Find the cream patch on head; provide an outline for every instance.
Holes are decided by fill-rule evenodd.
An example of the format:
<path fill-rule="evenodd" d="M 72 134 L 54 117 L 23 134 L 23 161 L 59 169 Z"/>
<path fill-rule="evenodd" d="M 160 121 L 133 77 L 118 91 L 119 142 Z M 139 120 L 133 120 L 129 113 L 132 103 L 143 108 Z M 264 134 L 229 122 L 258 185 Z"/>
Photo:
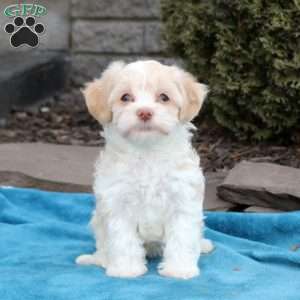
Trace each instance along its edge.
<path fill-rule="evenodd" d="M 196 116 L 200 109 L 207 92 L 206 87 L 195 80 L 192 75 L 174 66 L 165 66 L 156 61 L 138 61 L 126 65 L 123 63 L 114 64 L 110 65 L 101 78 L 93 83 L 93 88 L 89 84 L 87 88 L 86 98 L 91 114 L 103 124 L 111 122 L 123 136 L 138 138 L 142 136 L 157 135 L 165 135 L 171 133 L 174 128 L 178 125 L 189 121 Z M 99 85 L 106 94 L 104 95 L 99 94 Z M 94 111 L 93 108 L 98 108 L 98 111 Z M 88 96 L 93 95 L 93 100 Z M 96 117 L 101 115 L 106 117 Z M 111 117 L 109 120 L 109 113 Z"/>

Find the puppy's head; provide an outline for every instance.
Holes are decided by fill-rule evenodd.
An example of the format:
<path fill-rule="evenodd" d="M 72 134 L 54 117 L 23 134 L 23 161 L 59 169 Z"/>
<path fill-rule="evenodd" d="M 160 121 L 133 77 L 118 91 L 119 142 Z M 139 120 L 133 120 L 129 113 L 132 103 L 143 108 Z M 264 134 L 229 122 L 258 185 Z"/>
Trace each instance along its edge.
<path fill-rule="evenodd" d="M 191 121 L 198 113 L 208 91 L 206 86 L 197 82 L 192 75 L 174 66 L 169 66 L 163 65 L 155 61 L 138 61 L 133 63 L 127 64 L 123 62 L 115 62 L 109 65 L 107 69 L 102 74 L 101 78 L 87 84 L 84 93 L 88 109 L 92 116 L 98 120 L 104 126 L 109 123 L 113 124 L 124 137 L 131 138 L 135 138 L 160 135 L 167 135 L 180 123 L 185 123 Z"/>

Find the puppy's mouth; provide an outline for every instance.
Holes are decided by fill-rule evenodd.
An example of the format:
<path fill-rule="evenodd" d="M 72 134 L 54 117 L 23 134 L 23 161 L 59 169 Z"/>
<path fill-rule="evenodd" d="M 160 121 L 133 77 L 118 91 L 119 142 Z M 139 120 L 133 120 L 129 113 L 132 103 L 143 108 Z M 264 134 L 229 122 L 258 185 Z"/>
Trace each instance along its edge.
<path fill-rule="evenodd" d="M 129 136 L 136 133 L 138 134 L 157 133 L 165 135 L 169 134 L 168 133 L 165 129 L 157 125 L 150 123 L 139 123 L 130 128 L 125 132 L 125 136 Z"/>

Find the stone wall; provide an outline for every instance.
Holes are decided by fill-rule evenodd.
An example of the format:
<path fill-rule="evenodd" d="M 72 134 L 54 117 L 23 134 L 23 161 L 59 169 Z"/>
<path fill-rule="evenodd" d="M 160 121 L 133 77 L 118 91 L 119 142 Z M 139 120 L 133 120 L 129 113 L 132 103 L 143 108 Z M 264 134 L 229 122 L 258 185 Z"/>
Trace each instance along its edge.
<path fill-rule="evenodd" d="M 19 1 L 2 0 L 0 6 L 1 13 L 0 18 L 0 55 L 6 52 L 17 54 L 21 52 L 46 50 L 57 51 L 66 51 L 71 54 L 73 70 L 72 77 L 76 83 L 81 83 L 99 75 L 111 60 L 118 60 L 131 61 L 140 58 L 153 58 L 168 63 L 174 63 L 172 59 L 168 58 L 166 48 L 161 36 L 160 9 L 160 0 L 39 0 L 34 2 L 43 5 L 47 8 L 47 15 L 42 17 L 37 21 L 43 23 L 46 29 L 44 34 L 40 36 L 40 45 L 35 49 L 25 46 L 17 48 L 11 48 L 9 41 L 9 36 L 3 29 L 6 23 L 12 22 L 13 18 L 4 17 L 3 13 L 4 7 Z"/>
<path fill-rule="evenodd" d="M 160 8 L 160 0 L 89 0 L 85 1 L 79 0 L 72 0 L 71 14 L 72 20 L 72 30 L 71 47 L 73 55 L 73 63 L 74 77 L 80 82 L 90 78 L 99 76 L 104 67 L 111 61 L 121 59 L 127 61 L 131 61 L 140 58 L 154 58 L 167 63 L 172 63 L 174 60 L 167 58 L 166 48 L 161 37 Z"/>

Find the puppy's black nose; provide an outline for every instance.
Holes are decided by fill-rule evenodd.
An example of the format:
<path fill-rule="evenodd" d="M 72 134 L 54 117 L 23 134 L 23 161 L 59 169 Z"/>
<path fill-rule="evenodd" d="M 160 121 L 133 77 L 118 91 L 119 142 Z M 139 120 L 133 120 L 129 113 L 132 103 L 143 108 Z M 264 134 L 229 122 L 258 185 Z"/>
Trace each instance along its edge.
<path fill-rule="evenodd" d="M 145 122 L 149 121 L 152 117 L 153 115 L 153 111 L 150 109 L 146 108 L 142 108 L 138 110 L 137 111 L 136 113 L 139 119 Z"/>

